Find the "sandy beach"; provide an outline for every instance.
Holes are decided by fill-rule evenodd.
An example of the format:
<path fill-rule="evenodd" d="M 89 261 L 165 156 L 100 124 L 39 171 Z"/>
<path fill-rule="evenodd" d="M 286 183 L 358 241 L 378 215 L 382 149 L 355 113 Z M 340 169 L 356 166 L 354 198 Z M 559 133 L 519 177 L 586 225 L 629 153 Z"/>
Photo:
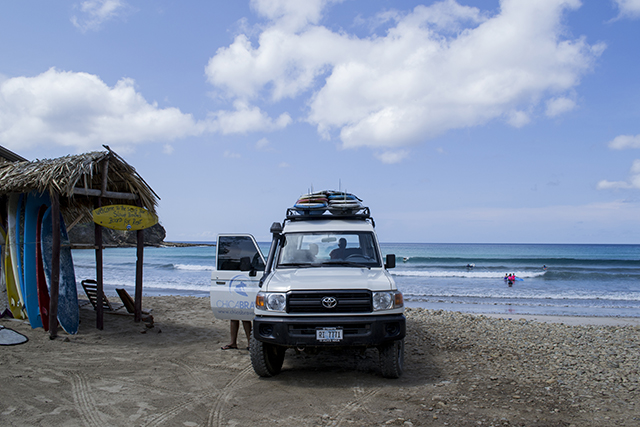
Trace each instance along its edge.
<path fill-rule="evenodd" d="M 254 375 L 247 350 L 220 350 L 228 341 L 228 322 L 213 318 L 207 298 L 166 296 L 145 298 L 143 305 L 153 309 L 154 324 L 134 323 L 131 316 L 106 315 L 104 331 L 95 329 L 95 312 L 82 308 L 80 331 L 75 337 L 61 332 L 58 339 L 50 341 L 48 334 L 21 321 L 0 319 L 0 324 L 26 335 L 30 341 L 21 345 L 0 347 L 0 379 L 3 389 L 0 404 L 0 424 L 4 426 L 60 425 L 69 426 L 250 426 L 266 425 L 293 426 L 364 426 L 375 425 L 410 426 L 597 426 L 608 425 L 637 426 L 640 422 L 639 348 L 640 328 L 634 319 L 617 319 L 616 324 L 598 325 L 581 318 L 505 318 L 412 308 L 407 310 L 408 328 L 405 356 L 405 375 L 399 380 L 382 379 L 377 366 L 377 351 L 306 354 L 288 350 L 281 375 L 266 380 Z M 241 335 L 240 346 L 247 345 Z"/>

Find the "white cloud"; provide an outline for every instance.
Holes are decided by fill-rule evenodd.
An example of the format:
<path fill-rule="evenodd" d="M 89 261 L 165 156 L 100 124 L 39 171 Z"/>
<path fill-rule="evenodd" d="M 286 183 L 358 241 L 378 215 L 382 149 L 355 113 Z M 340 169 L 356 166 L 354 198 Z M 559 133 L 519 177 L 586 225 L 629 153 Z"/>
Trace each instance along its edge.
<path fill-rule="evenodd" d="M 507 122 L 512 126 L 516 128 L 520 128 L 528 124 L 531 120 L 528 114 L 522 111 L 514 111 L 516 110 L 508 112 L 507 117 Z"/>
<path fill-rule="evenodd" d="M 635 159 L 629 173 L 629 177 L 627 181 L 615 181 L 601 180 L 597 185 L 597 189 L 601 190 L 620 189 L 640 189 L 640 159 Z M 608 143 L 609 148 L 619 150 L 630 148 L 640 148 L 640 135 L 633 136 L 631 135 L 619 135 Z"/>
<path fill-rule="evenodd" d="M 640 159 L 636 159 L 633 163 L 630 172 L 628 181 L 612 181 L 604 180 L 600 181 L 597 185 L 597 189 L 605 190 L 610 189 L 640 189 Z"/>
<path fill-rule="evenodd" d="M 239 153 L 233 152 L 229 150 L 227 150 L 223 153 L 223 157 L 228 158 L 232 158 L 236 159 L 237 158 L 241 158 L 241 156 Z"/>
<path fill-rule="evenodd" d="M 101 144 L 108 144 L 124 153 L 138 143 L 153 142 L 165 143 L 163 152 L 170 155 L 174 148 L 166 142 L 186 137 L 200 135 L 206 132 L 223 134 L 273 131 L 284 128 L 292 122 L 291 117 L 285 113 L 273 120 L 261 109 L 238 100 L 234 102 L 235 110 L 212 112 L 205 120 L 197 121 L 189 114 L 185 114 L 176 108 L 161 108 L 155 103 L 149 103 L 136 91 L 133 79 L 123 78 L 111 88 L 97 76 L 88 73 L 61 71 L 52 68 L 34 77 L 0 78 L 0 143 L 11 149 L 28 149 L 38 145 L 51 143 L 62 146 L 73 147 L 78 151 L 101 149 Z"/>
<path fill-rule="evenodd" d="M 631 135 L 621 135 L 616 137 L 608 143 L 609 148 L 614 149 L 620 150 L 630 148 L 640 148 L 640 134 L 635 136 Z"/>
<path fill-rule="evenodd" d="M 103 23 L 107 21 L 118 17 L 124 15 L 129 8 L 125 1 L 119 0 L 88 0 L 81 3 L 79 7 L 81 13 L 80 17 L 74 15 L 71 19 L 72 24 L 83 31 L 100 29 Z"/>
<path fill-rule="evenodd" d="M 640 0 L 613 0 L 617 5 L 619 9 L 619 14 L 618 18 L 627 17 L 632 19 L 640 17 Z"/>
<path fill-rule="evenodd" d="M 255 146 L 257 150 L 261 150 L 263 151 L 272 149 L 270 142 L 267 138 L 262 138 L 257 141 Z"/>
<path fill-rule="evenodd" d="M 206 66 L 207 80 L 229 98 L 257 104 L 267 98 L 271 102 L 300 97 L 306 99 L 308 108 L 305 120 L 314 125 L 324 137 L 339 135 L 345 148 L 362 146 L 392 148 L 416 143 L 454 129 L 476 126 L 501 117 L 515 127 L 527 125 L 545 103 L 547 116 L 555 116 L 576 107 L 569 96 L 604 49 L 604 44 L 589 45 L 584 38 L 568 39 L 562 21 L 566 12 L 580 7 L 579 0 L 502 0 L 499 11 L 494 15 L 447 0 L 427 6 L 419 6 L 409 13 L 387 13 L 384 18 L 396 21 L 386 34 L 364 38 L 343 32 L 333 31 L 319 24 L 324 9 L 331 1 L 298 2 L 294 0 L 252 0 L 252 6 L 266 21 L 254 43 L 248 35 L 239 34 L 231 45 L 219 49 Z"/>
<path fill-rule="evenodd" d="M 253 107 L 239 100 L 234 103 L 235 111 L 227 111 L 223 110 L 215 112 L 209 114 L 207 127 L 209 131 L 225 134 L 254 132 L 257 131 L 271 131 L 284 128 L 291 123 L 291 117 L 285 113 L 281 114 L 274 122 L 265 112 L 254 106 Z"/>
<path fill-rule="evenodd" d="M 575 101 L 569 98 L 563 97 L 558 98 L 554 98 L 547 101 L 546 115 L 549 117 L 554 117 L 563 114 L 572 110 L 576 107 Z"/>
<path fill-rule="evenodd" d="M 79 151 L 100 148 L 102 143 L 117 146 L 126 146 L 149 141 L 169 141 L 189 135 L 194 135 L 202 132 L 202 126 L 195 122 L 190 115 L 184 114 L 175 108 L 159 108 L 156 103 L 150 104 L 135 90 L 133 79 L 119 80 L 114 87 L 110 87 L 96 76 L 91 74 L 60 71 L 52 68 L 36 77 L 22 77 L 10 78 L 0 82 L 0 143 L 12 149 L 27 149 L 42 143 L 52 143 L 63 146 L 74 147 Z"/>
<path fill-rule="evenodd" d="M 297 0 L 251 0 L 250 5 L 256 12 L 272 21 L 278 21 L 283 26 L 292 31 L 294 31 L 308 24 L 317 24 L 322 15 L 322 11 L 328 4 L 335 3 L 339 3 L 345 0 L 307 0 L 303 1 Z"/>
<path fill-rule="evenodd" d="M 169 144 L 165 144 L 163 147 L 163 153 L 169 155 L 170 155 L 174 152 L 174 148 L 173 146 Z"/>
<path fill-rule="evenodd" d="M 388 150 L 390 151 L 385 151 L 374 155 L 382 162 L 388 164 L 393 164 L 401 162 L 405 158 L 410 154 L 407 150 L 400 150 L 394 151 Z"/>

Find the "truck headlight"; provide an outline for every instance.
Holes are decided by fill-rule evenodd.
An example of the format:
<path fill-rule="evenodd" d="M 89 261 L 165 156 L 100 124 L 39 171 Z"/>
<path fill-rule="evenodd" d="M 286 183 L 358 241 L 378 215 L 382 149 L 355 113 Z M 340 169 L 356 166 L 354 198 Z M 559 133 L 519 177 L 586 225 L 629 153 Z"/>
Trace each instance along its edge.
<path fill-rule="evenodd" d="M 401 292 L 397 291 L 393 291 L 389 292 L 373 292 L 373 311 L 388 310 L 401 307 L 403 306 L 403 296 Z"/>
<path fill-rule="evenodd" d="M 286 311 L 286 295 L 282 293 L 258 293 L 256 297 L 256 308 L 262 310 L 284 312 Z"/>

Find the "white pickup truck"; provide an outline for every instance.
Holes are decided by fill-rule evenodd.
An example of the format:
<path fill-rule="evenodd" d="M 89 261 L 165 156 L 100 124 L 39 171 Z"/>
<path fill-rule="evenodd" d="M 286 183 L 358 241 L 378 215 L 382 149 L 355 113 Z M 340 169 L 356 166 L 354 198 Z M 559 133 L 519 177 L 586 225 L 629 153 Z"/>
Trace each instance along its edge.
<path fill-rule="evenodd" d="M 399 378 L 403 372 L 405 324 L 403 297 L 387 269 L 395 267 L 395 255 L 388 255 L 384 263 L 368 208 L 327 211 L 288 209 L 284 224 L 274 223 L 271 228 L 273 238 L 266 262 L 254 238 L 249 235 L 219 235 L 217 243 L 217 269 L 212 274 L 211 305 L 216 317 L 226 319 L 254 320 L 250 350 L 252 365 L 258 375 L 268 377 L 278 374 L 282 367 L 286 350 L 292 347 L 301 351 L 329 347 L 378 348 L 381 373 L 386 378 Z"/>

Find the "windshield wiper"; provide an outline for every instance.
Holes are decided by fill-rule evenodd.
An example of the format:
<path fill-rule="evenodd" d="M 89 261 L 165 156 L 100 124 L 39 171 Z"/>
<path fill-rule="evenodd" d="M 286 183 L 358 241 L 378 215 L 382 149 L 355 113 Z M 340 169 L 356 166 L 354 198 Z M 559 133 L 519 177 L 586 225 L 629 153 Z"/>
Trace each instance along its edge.
<path fill-rule="evenodd" d="M 318 264 L 302 263 L 282 263 L 278 264 L 278 267 L 288 267 L 305 268 L 309 268 L 320 265 Z"/>
<path fill-rule="evenodd" d="M 336 265 L 351 266 L 355 267 L 371 269 L 371 267 L 372 266 L 359 263 L 350 262 L 350 261 L 333 260 L 331 261 L 327 261 L 323 262 L 323 265 Z"/>

